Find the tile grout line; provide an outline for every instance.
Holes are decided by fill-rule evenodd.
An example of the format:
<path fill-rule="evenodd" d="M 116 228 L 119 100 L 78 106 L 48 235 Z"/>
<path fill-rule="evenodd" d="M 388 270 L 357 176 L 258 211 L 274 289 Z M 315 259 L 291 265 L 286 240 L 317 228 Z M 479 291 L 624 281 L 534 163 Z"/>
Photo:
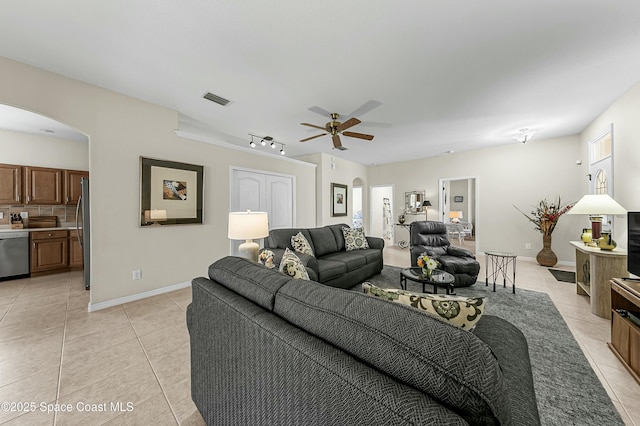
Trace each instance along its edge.
<path fill-rule="evenodd" d="M 67 292 L 67 298 L 65 312 L 65 317 L 63 330 L 62 337 L 62 344 L 61 349 L 59 369 L 58 380 L 56 391 L 56 399 L 55 397 L 56 404 L 59 399 L 60 395 L 61 384 L 63 369 L 64 352 L 66 337 L 68 317 L 69 307 L 69 301 L 71 293 L 71 278 L 70 273 L 68 273 Z M 55 426 L 57 423 L 57 417 L 58 413 L 57 410 L 54 410 L 53 425 Z"/>
<path fill-rule="evenodd" d="M 123 304 L 122 306 L 128 321 L 130 325 L 134 331 L 137 340 L 142 349 L 146 359 L 161 390 L 163 396 L 175 420 L 177 425 L 180 425 L 177 415 L 170 401 L 162 384 L 159 379 L 156 371 L 150 359 L 147 351 L 143 344 L 137 331 L 130 319 L 129 314 Z"/>

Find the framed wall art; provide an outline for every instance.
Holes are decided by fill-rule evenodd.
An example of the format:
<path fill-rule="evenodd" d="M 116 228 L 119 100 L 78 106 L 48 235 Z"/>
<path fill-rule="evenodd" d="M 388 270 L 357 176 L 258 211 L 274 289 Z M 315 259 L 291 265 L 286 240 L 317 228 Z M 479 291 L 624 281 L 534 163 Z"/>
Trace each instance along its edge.
<path fill-rule="evenodd" d="M 454 202 L 459 203 L 463 202 L 463 196 L 461 196 L 457 195 L 459 196 L 454 196 Z"/>
<path fill-rule="evenodd" d="M 332 183 L 331 186 L 331 217 L 347 216 L 347 199 L 348 189 L 347 185 Z"/>
<path fill-rule="evenodd" d="M 140 226 L 151 226 L 185 224 L 203 224 L 203 166 L 189 164 L 173 161 L 169 161 L 140 157 L 141 173 L 141 197 Z"/>

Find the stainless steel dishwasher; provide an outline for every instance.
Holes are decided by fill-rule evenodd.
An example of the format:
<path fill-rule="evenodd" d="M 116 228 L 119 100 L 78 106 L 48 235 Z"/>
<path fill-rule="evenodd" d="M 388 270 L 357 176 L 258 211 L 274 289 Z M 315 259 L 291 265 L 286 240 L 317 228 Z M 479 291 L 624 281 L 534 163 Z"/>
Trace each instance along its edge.
<path fill-rule="evenodd" d="M 29 274 L 29 233 L 26 231 L 12 231 L 10 232 L 0 232 L 0 279 L 4 278 Z"/>

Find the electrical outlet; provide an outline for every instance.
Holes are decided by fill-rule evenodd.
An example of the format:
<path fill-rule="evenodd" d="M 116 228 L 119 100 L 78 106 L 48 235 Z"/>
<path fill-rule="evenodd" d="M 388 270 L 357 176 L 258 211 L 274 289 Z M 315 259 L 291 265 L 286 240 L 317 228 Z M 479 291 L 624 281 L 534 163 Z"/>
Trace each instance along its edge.
<path fill-rule="evenodd" d="M 20 214 L 23 219 L 26 218 L 28 218 L 28 212 L 21 212 Z"/>
<path fill-rule="evenodd" d="M 139 269 L 132 271 L 132 279 L 135 280 L 141 280 L 142 278 L 141 270 Z"/>
<path fill-rule="evenodd" d="M 531 249 L 531 245 L 530 243 L 526 243 L 525 245 L 525 249 L 529 250 Z"/>
<path fill-rule="evenodd" d="M 4 212 L 0 212 L 0 220 L 3 219 L 4 219 Z"/>

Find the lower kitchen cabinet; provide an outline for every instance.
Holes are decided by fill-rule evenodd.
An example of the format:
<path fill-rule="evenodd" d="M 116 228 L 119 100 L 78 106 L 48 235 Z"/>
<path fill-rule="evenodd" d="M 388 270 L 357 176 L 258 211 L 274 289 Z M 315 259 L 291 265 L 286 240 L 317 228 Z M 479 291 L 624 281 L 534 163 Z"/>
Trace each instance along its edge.
<path fill-rule="evenodd" d="M 74 268 L 83 268 L 83 250 L 77 235 L 75 231 L 69 231 L 69 256 L 68 263 L 69 267 Z"/>
<path fill-rule="evenodd" d="M 60 272 L 74 268 L 82 268 L 83 264 L 82 249 L 75 231 L 59 230 L 52 230 L 50 231 L 34 231 L 30 233 L 31 243 L 31 249 L 30 272 L 37 275 L 56 272 Z"/>

